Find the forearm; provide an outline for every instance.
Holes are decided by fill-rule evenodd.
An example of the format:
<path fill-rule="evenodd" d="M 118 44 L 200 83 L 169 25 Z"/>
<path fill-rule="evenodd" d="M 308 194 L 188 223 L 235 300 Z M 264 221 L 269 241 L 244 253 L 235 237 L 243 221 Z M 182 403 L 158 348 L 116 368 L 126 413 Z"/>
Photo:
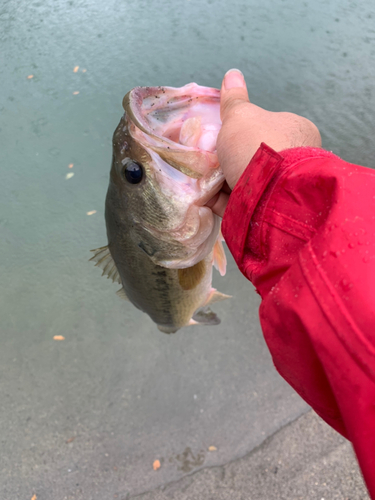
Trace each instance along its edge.
<path fill-rule="evenodd" d="M 262 328 L 276 367 L 281 374 L 326 421 L 353 442 L 370 490 L 375 496 L 375 452 L 375 413 L 371 410 L 375 395 L 375 376 L 372 368 L 375 364 L 375 285 L 375 233 L 375 171 L 349 164 L 320 149 L 300 148 L 278 154 L 264 146 L 258 151 L 235 187 L 229 201 L 223 221 L 223 235 L 241 271 L 253 282 L 263 299 L 260 312 Z M 364 424 L 359 426 L 358 417 Z"/>

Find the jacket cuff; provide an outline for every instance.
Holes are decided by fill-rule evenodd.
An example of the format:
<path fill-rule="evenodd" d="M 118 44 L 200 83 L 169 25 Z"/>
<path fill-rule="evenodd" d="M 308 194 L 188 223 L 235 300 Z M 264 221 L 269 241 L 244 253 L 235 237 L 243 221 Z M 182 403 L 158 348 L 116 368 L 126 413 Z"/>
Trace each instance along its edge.
<path fill-rule="evenodd" d="M 327 157 L 338 158 L 334 154 L 319 148 L 301 147 L 284 150 L 278 153 L 264 143 L 262 143 L 235 186 L 229 198 L 222 222 L 222 232 L 225 240 L 236 262 L 240 266 L 244 252 L 252 216 L 262 196 L 269 185 L 277 180 L 286 169 L 291 169 L 305 159 Z"/>

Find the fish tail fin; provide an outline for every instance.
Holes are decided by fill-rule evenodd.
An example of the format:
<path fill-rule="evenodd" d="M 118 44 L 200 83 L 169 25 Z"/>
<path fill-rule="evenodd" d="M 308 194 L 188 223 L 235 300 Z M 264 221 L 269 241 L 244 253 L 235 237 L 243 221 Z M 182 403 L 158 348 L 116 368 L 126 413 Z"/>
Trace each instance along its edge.
<path fill-rule="evenodd" d="M 195 312 L 192 318 L 189 323 L 189 325 L 217 325 L 221 323 L 221 321 L 218 317 L 210 308 L 206 307 L 202 308 L 201 308 Z"/>

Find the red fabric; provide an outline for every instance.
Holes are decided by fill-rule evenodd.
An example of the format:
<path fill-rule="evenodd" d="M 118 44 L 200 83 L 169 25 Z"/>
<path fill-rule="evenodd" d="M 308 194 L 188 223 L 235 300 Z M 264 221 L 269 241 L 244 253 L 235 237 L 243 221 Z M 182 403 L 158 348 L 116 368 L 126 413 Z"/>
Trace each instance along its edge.
<path fill-rule="evenodd" d="M 233 190 L 222 223 L 223 235 L 242 273 L 254 284 L 261 296 L 260 319 L 263 332 L 277 370 L 313 409 L 329 424 L 352 442 L 371 496 L 375 500 L 375 170 L 351 164 L 324 150 L 311 148 L 297 148 L 277 153 L 263 143 Z"/>

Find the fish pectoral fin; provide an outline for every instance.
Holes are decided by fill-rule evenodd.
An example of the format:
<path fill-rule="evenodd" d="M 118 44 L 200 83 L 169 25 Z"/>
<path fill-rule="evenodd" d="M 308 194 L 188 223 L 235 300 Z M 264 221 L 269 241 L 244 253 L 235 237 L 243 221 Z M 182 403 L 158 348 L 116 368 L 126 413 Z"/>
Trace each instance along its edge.
<path fill-rule="evenodd" d="M 224 294 L 220 292 L 213 288 L 211 288 L 210 294 L 207 301 L 205 305 L 207 306 L 220 301 L 230 298 L 232 298 L 232 296 Z"/>
<path fill-rule="evenodd" d="M 117 282 L 118 284 L 122 284 L 120 276 L 115 263 L 113 259 L 108 246 L 106 246 L 96 249 L 90 251 L 95 255 L 89 260 L 95 262 L 95 266 L 97 266 L 103 270 L 102 276 L 107 275 L 107 277 L 112 279 L 113 282 Z"/>
<path fill-rule="evenodd" d="M 216 314 L 207 307 L 205 307 L 197 310 L 194 314 L 192 318 L 192 320 L 190 320 L 189 325 L 217 325 L 221 323 L 221 321 Z"/>
<path fill-rule="evenodd" d="M 223 246 L 221 237 L 219 236 L 214 246 L 213 251 L 213 263 L 215 267 L 223 277 L 226 273 L 226 269 L 227 261 L 225 253 Z"/>
<path fill-rule="evenodd" d="M 125 292 L 124 288 L 120 288 L 122 289 L 119 289 L 116 293 L 120 298 L 124 300 L 129 301 L 129 299 Z"/>

